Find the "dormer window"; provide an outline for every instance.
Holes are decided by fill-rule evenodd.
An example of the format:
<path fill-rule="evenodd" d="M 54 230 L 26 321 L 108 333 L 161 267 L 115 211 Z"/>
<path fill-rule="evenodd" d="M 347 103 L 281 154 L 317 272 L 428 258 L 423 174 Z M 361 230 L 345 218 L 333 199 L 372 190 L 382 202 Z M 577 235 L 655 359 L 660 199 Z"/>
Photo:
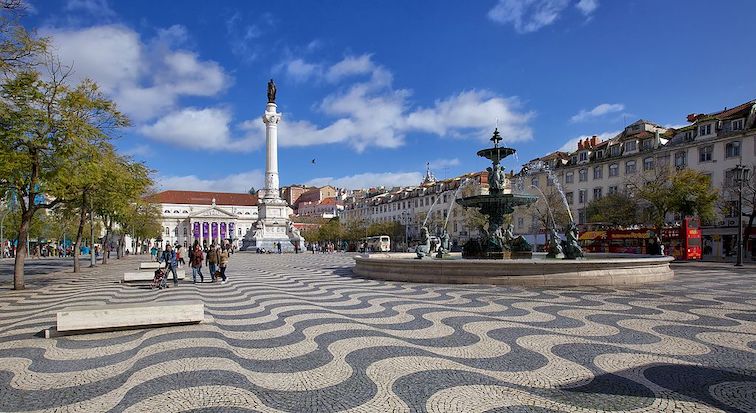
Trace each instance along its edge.
<path fill-rule="evenodd" d="M 576 164 L 577 162 L 577 156 L 572 156 L 571 158 L 571 162 L 572 164 Z"/>
<path fill-rule="evenodd" d="M 693 134 L 695 133 L 692 131 L 686 131 L 684 134 L 684 139 L 687 141 L 692 141 L 694 137 Z"/>
<path fill-rule="evenodd" d="M 588 161 L 588 152 L 586 151 L 584 151 L 579 153 L 579 160 L 580 162 L 584 162 Z"/>
<path fill-rule="evenodd" d="M 596 153 L 596 158 L 599 159 L 603 159 L 604 153 L 604 151 L 602 150 L 598 150 Z"/>
<path fill-rule="evenodd" d="M 653 140 L 651 139 L 646 139 L 642 141 L 641 147 L 645 150 L 652 149 L 653 145 Z"/>
<path fill-rule="evenodd" d="M 629 141 L 625 142 L 624 146 L 625 152 L 629 152 L 637 150 L 637 142 L 633 140 L 631 141 Z"/>
<path fill-rule="evenodd" d="M 732 121 L 731 124 L 731 130 L 735 131 L 744 129 L 744 120 L 742 117 L 741 119 L 737 119 Z"/>
<path fill-rule="evenodd" d="M 711 134 L 712 126 L 712 124 L 710 123 L 708 124 L 699 126 L 699 136 L 705 136 Z"/>
<path fill-rule="evenodd" d="M 612 145 L 610 148 L 611 156 L 619 156 L 620 154 L 620 146 L 618 145 Z"/>

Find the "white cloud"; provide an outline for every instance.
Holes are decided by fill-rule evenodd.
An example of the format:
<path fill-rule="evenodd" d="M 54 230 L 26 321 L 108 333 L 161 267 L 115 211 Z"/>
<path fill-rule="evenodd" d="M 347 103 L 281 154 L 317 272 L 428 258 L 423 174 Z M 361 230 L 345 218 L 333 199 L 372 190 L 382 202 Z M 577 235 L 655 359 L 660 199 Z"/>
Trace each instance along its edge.
<path fill-rule="evenodd" d="M 120 25 L 103 25 L 79 29 L 46 27 L 40 30 L 43 35 L 51 37 L 52 48 L 64 64 L 73 67 L 72 81 L 78 81 L 86 77 L 95 80 L 103 91 L 112 97 L 122 110 L 138 122 L 156 118 L 175 108 L 178 99 L 183 96 L 213 96 L 224 90 L 231 83 L 231 79 L 217 62 L 202 60 L 193 52 L 173 47 L 186 42 L 186 29 L 182 26 L 175 25 L 158 32 L 157 37 L 145 43 L 133 29 Z"/>
<path fill-rule="evenodd" d="M 583 135 L 576 137 L 569 140 L 556 151 L 560 151 L 570 153 L 577 151 L 577 146 L 578 142 L 587 138 L 594 136 L 595 135 Z M 604 132 L 596 135 L 600 141 L 605 141 L 615 137 L 621 132 L 619 131 L 611 131 L 607 132 Z"/>
<path fill-rule="evenodd" d="M 626 107 L 622 104 L 612 104 L 604 103 L 597 106 L 590 110 L 583 109 L 577 114 L 571 117 L 571 122 L 580 122 L 605 115 L 611 113 L 620 112 Z"/>
<path fill-rule="evenodd" d="M 364 54 L 360 56 L 348 56 L 339 62 L 329 68 L 325 75 L 327 80 L 331 82 L 335 82 L 350 76 L 372 73 L 376 68 L 376 65 L 371 61 L 371 56 L 367 54 Z"/>
<path fill-rule="evenodd" d="M 322 69 L 320 65 L 306 62 L 300 58 L 296 58 L 288 61 L 279 66 L 279 67 L 283 67 L 285 75 L 296 82 L 303 82 L 308 80 L 313 77 L 317 76 Z"/>
<path fill-rule="evenodd" d="M 261 170 L 253 170 L 251 171 L 238 173 L 215 179 L 204 179 L 200 178 L 195 175 L 175 176 L 165 176 L 157 177 L 156 182 L 159 187 L 163 190 L 171 190 L 169 189 L 182 190 L 211 191 L 245 193 L 252 187 L 259 189 L 262 187 L 264 174 Z"/>
<path fill-rule="evenodd" d="M 428 166 L 431 170 L 437 169 L 441 169 L 454 166 L 459 166 L 460 162 L 458 158 L 454 158 L 452 159 L 437 159 L 430 162 Z"/>
<path fill-rule="evenodd" d="M 488 135 L 496 124 L 505 141 L 515 141 L 528 140 L 532 138 L 532 131 L 527 125 L 528 121 L 535 115 L 531 112 L 525 113 L 517 111 L 520 105 L 516 98 L 504 98 L 496 96 L 493 92 L 482 90 L 473 90 L 462 92 L 455 96 L 435 102 L 433 107 L 425 109 L 420 109 L 410 114 L 407 119 L 408 128 L 440 135 L 460 136 L 464 132 L 470 132 L 479 139 L 488 139 Z"/>
<path fill-rule="evenodd" d="M 436 101 L 431 107 L 412 109 L 406 99 L 412 94 L 409 90 L 392 88 L 393 74 L 386 68 L 373 62 L 369 53 L 358 56 L 348 56 L 333 65 L 309 63 L 294 58 L 283 65 L 296 62 L 295 67 L 307 69 L 296 72 L 303 76 L 312 76 L 319 80 L 332 82 L 357 76 L 356 81 L 324 98 L 316 108 L 323 113 L 336 119 L 323 128 L 309 121 L 285 118 L 279 127 L 280 133 L 279 141 L 282 146 L 306 146 L 322 144 L 346 143 L 359 152 L 369 147 L 395 148 L 403 145 L 406 133 L 421 132 L 451 137 L 472 136 L 486 138 L 498 119 L 501 132 L 507 140 L 526 140 L 532 138 L 532 131 L 526 124 L 535 114 L 521 112 L 516 98 L 504 98 L 485 90 L 465 91 L 445 99 Z"/>
<path fill-rule="evenodd" d="M 307 185 L 318 186 L 331 185 L 342 188 L 355 189 L 367 188 L 381 186 L 389 187 L 413 185 L 419 185 L 423 177 L 420 172 L 394 172 L 372 173 L 368 172 L 339 178 L 327 177 L 316 178 L 311 180 L 306 183 Z"/>
<path fill-rule="evenodd" d="M 133 147 L 127 149 L 121 152 L 123 155 L 135 157 L 136 156 L 144 158 L 145 157 L 149 157 L 155 155 L 155 151 L 150 146 L 142 144 L 143 145 L 137 145 Z"/>
<path fill-rule="evenodd" d="M 230 115 L 226 110 L 215 108 L 196 109 L 192 108 L 186 108 L 168 114 L 150 125 L 145 125 L 138 128 L 139 132 L 156 140 L 197 149 L 220 150 L 226 149 L 230 142 L 228 125 L 230 121 Z"/>
<path fill-rule="evenodd" d="M 519 33 L 527 33 L 534 32 L 546 26 L 551 24 L 558 18 L 560 14 L 569 4 L 569 0 L 500 0 L 488 13 L 488 17 L 494 21 L 503 24 L 512 24 L 515 30 Z"/>
<path fill-rule="evenodd" d="M 587 17 L 588 17 L 598 8 L 599 4 L 599 0 L 580 0 L 575 6 L 580 12 Z"/>
<path fill-rule="evenodd" d="M 66 11 L 73 12 L 84 12 L 100 18 L 111 17 L 115 17 L 115 12 L 110 7 L 107 0 L 68 0 L 64 8 Z"/>

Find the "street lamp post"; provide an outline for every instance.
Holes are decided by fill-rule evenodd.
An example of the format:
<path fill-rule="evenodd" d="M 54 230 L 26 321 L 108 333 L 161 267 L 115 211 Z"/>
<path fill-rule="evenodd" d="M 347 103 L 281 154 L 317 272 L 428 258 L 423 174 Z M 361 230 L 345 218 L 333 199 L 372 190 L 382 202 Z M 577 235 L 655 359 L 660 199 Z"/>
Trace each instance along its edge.
<path fill-rule="evenodd" d="M 736 178 L 739 187 L 738 194 L 738 223 L 737 246 L 737 260 L 735 266 L 743 266 L 743 226 L 742 219 L 743 213 L 742 200 L 743 184 L 748 178 L 749 169 L 741 164 L 735 166 Z"/>
<path fill-rule="evenodd" d="M 410 215 L 407 211 L 403 211 L 401 214 L 402 220 L 405 228 L 404 237 L 404 243 L 405 249 L 409 249 L 408 242 L 408 227 Z"/>

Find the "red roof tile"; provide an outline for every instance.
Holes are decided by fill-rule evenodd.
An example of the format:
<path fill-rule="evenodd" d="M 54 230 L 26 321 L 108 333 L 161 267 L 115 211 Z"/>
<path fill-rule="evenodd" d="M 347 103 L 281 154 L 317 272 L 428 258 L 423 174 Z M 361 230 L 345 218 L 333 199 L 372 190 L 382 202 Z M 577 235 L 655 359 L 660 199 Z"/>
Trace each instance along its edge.
<path fill-rule="evenodd" d="M 204 192 L 198 191 L 188 191 L 168 190 L 156 194 L 147 198 L 148 201 L 156 203 L 188 204 L 211 205 L 214 198 L 217 205 L 254 206 L 259 203 L 256 196 L 245 193 Z"/>

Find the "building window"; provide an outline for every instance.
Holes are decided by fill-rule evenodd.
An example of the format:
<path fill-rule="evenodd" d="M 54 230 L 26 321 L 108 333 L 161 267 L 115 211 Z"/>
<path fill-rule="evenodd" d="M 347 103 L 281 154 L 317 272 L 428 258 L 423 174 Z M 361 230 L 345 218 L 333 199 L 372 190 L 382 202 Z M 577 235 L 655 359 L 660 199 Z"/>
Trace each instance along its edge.
<path fill-rule="evenodd" d="M 534 187 L 538 187 L 539 185 L 539 181 L 538 177 L 535 177 L 531 179 L 531 185 Z"/>
<path fill-rule="evenodd" d="M 711 124 L 705 124 L 707 125 L 703 125 L 699 126 L 699 136 L 703 136 L 711 134 Z"/>
<path fill-rule="evenodd" d="M 741 152 L 740 147 L 740 141 L 733 141 L 728 143 L 727 143 L 725 147 L 725 157 L 727 158 L 740 156 Z"/>
<path fill-rule="evenodd" d="M 576 164 L 577 162 L 577 156 L 572 156 L 571 158 L 571 162 L 572 164 Z"/>
<path fill-rule="evenodd" d="M 518 228 L 523 228 L 524 226 L 524 218 L 520 217 L 518 219 Z"/>
<path fill-rule="evenodd" d="M 587 151 L 583 151 L 579 153 L 579 159 L 582 163 L 583 162 L 588 160 L 588 153 Z"/>
<path fill-rule="evenodd" d="M 609 176 L 611 177 L 615 177 L 619 176 L 619 168 L 618 164 L 614 163 L 609 166 Z"/>
<path fill-rule="evenodd" d="M 579 180 L 580 182 L 584 182 L 587 181 L 587 171 L 586 169 L 583 169 L 579 170 Z"/>
<path fill-rule="evenodd" d="M 653 139 L 646 139 L 642 141 L 642 145 L 641 146 L 643 150 L 647 150 L 652 149 L 653 145 Z"/>
<path fill-rule="evenodd" d="M 699 162 L 705 162 L 712 161 L 713 146 L 709 145 L 711 146 L 707 146 L 699 148 Z"/>
<path fill-rule="evenodd" d="M 655 167 L 654 162 L 654 158 L 652 157 L 646 157 L 643 161 L 643 170 L 646 171 L 653 170 Z"/>
<path fill-rule="evenodd" d="M 735 131 L 738 130 L 743 130 L 744 128 L 744 120 L 742 117 L 741 119 L 733 120 L 731 123 L 731 130 Z"/>
<path fill-rule="evenodd" d="M 581 190 L 583 189 L 579 190 L 579 198 L 578 202 L 583 205 L 586 201 L 586 190 Z"/>
<path fill-rule="evenodd" d="M 603 177 L 603 166 L 595 166 L 593 170 L 593 179 L 595 180 L 604 178 Z"/>
<path fill-rule="evenodd" d="M 610 148 L 611 157 L 612 156 L 619 156 L 620 154 L 620 146 L 618 145 L 612 145 Z"/>
<path fill-rule="evenodd" d="M 731 188 L 736 186 L 736 177 L 737 171 L 733 169 L 725 171 L 724 186 L 724 187 Z"/>
<path fill-rule="evenodd" d="M 626 168 L 625 174 L 634 174 L 636 171 L 636 162 L 635 160 L 631 160 L 626 162 Z"/>
<path fill-rule="evenodd" d="M 609 186 L 608 189 L 608 194 L 610 195 L 619 193 L 618 192 L 618 187 L 616 186 Z"/>
<path fill-rule="evenodd" d="M 574 181 L 574 174 L 573 172 L 569 172 L 565 174 L 565 183 L 573 183 Z"/>
<path fill-rule="evenodd" d="M 570 205 L 573 204 L 573 192 L 569 192 L 565 193 L 566 202 Z"/>
<path fill-rule="evenodd" d="M 633 140 L 631 141 L 625 142 L 624 146 L 625 152 L 629 152 L 634 151 L 637 149 L 637 142 Z"/>
<path fill-rule="evenodd" d="M 682 151 L 678 152 L 676 152 L 674 156 L 674 163 L 676 168 L 682 168 L 686 166 L 686 152 Z"/>
<path fill-rule="evenodd" d="M 183 229 L 183 236 L 186 237 L 187 235 L 187 229 L 185 226 Z"/>
<path fill-rule="evenodd" d="M 596 153 L 596 158 L 599 159 L 603 159 L 604 153 L 604 151 L 602 150 L 598 150 Z"/>
<path fill-rule="evenodd" d="M 684 139 L 687 141 L 692 141 L 694 136 L 693 135 L 694 132 L 692 131 L 686 131 L 684 134 Z"/>
<path fill-rule="evenodd" d="M 170 231 L 169 227 L 166 226 L 165 229 L 165 234 L 166 236 L 170 236 Z"/>
<path fill-rule="evenodd" d="M 598 187 L 599 188 L 594 188 L 593 193 L 593 199 L 596 200 L 600 199 L 602 196 L 602 188 Z"/>
<path fill-rule="evenodd" d="M 585 209 L 579 209 L 578 212 L 578 224 L 585 224 L 586 222 L 586 213 Z"/>

